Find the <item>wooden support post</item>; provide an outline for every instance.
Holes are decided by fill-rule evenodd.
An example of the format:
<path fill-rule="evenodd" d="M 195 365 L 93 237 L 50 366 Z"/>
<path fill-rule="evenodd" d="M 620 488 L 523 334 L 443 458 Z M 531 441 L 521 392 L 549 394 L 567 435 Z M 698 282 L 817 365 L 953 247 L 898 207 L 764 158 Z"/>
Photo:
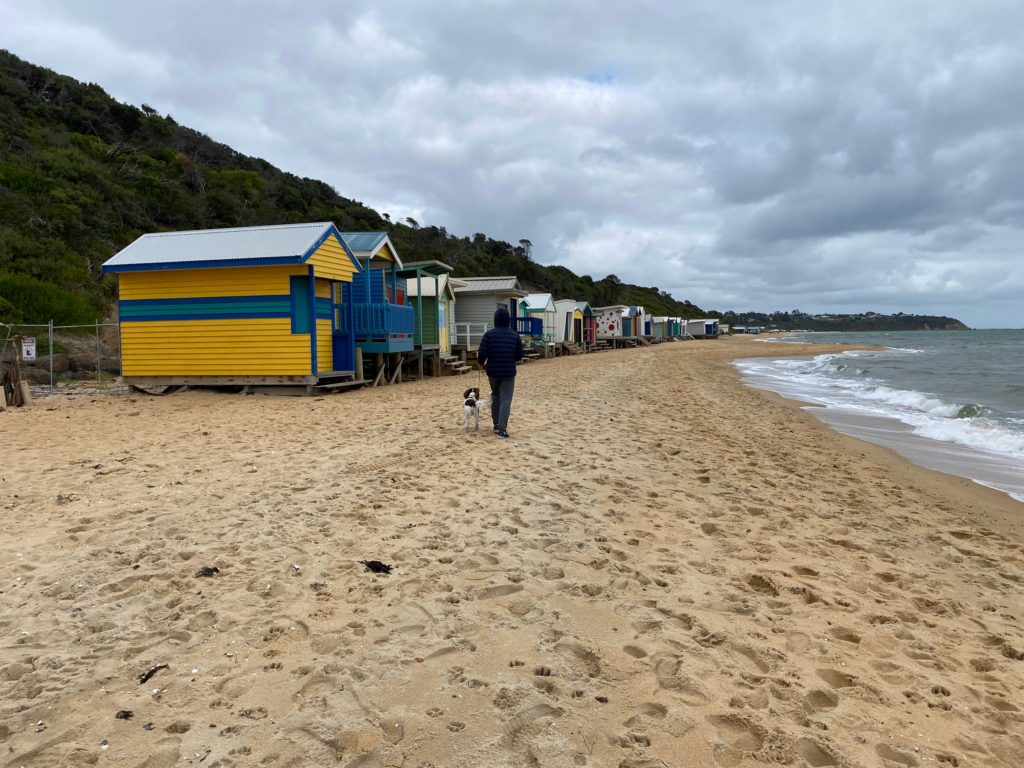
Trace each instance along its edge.
<path fill-rule="evenodd" d="M 424 378 L 424 353 L 422 349 L 421 349 L 418 356 L 418 373 L 419 379 L 421 382 Z"/>
<path fill-rule="evenodd" d="M 6 389 L 3 385 L 2 381 L 0 381 L 0 412 L 5 411 L 7 407 Z"/>
<path fill-rule="evenodd" d="M 363 355 L 361 347 L 356 347 L 355 352 L 355 378 L 358 382 L 364 380 L 364 376 Z"/>
<path fill-rule="evenodd" d="M 388 382 L 389 386 L 401 381 L 402 365 L 403 355 L 399 353 L 393 356 L 397 359 L 397 363 L 394 367 L 394 372 Z"/>
<path fill-rule="evenodd" d="M 28 406 L 32 405 L 32 399 L 29 382 L 23 379 L 18 382 L 17 386 L 20 393 L 20 406 Z"/>
<path fill-rule="evenodd" d="M 377 353 L 375 357 L 377 369 L 377 373 L 372 386 L 375 387 L 379 386 L 384 379 L 385 373 L 384 357 L 383 353 Z"/>

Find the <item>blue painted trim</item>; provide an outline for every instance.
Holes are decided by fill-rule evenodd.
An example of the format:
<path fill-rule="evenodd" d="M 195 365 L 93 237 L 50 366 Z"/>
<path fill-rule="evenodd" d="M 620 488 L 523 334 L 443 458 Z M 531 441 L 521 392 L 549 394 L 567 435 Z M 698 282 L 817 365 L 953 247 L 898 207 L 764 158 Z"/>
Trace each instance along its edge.
<path fill-rule="evenodd" d="M 119 315 L 122 322 L 147 321 L 170 321 L 208 319 L 280 318 L 290 316 L 288 295 L 272 295 L 267 296 L 221 297 L 166 299 L 123 300 L 119 302 Z"/>
<path fill-rule="evenodd" d="M 274 257 L 246 259 L 230 259 L 196 262 L 171 262 L 158 264 L 156 263 L 102 266 L 101 273 L 112 273 L 165 270 L 196 269 L 203 269 L 224 267 L 290 265 L 300 264 L 309 257 L 287 256 L 285 257 Z"/>
<path fill-rule="evenodd" d="M 121 309 L 121 317 L 127 320 L 143 315 L 171 319 L 179 319 L 211 314 L 242 317 L 259 314 L 269 314 L 285 316 L 290 316 L 288 301 L 271 303 L 223 306 L 213 304 L 205 306 L 184 308 L 180 307 L 162 308 L 158 307 L 148 308 L 136 308 L 128 310 Z"/>
<path fill-rule="evenodd" d="M 315 271 L 313 265 L 308 265 L 309 300 L 311 363 L 311 372 L 314 376 L 318 373 L 317 358 L 317 313 L 316 309 L 317 303 L 315 280 Z"/>
<path fill-rule="evenodd" d="M 290 312 L 248 312 L 244 314 L 218 313 L 214 312 L 172 316 L 166 315 L 143 315 L 124 317 L 120 319 L 122 323 L 149 321 L 159 321 L 174 322 L 196 320 L 223 319 L 243 320 L 254 319 L 286 319 L 290 317 Z"/>
<path fill-rule="evenodd" d="M 122 299 L 119 303 L 121 308 L 138 306 L 157 307 L 182 304 L 195 304 L 199 305 L 211 303 L 225 304 L 238 303 L 249 303 L 271 301 L 285 301 L 289 298 L 287 294 L 274 294 L 268 295 L 224 296 L 174 298 L 148 299 Z"/>

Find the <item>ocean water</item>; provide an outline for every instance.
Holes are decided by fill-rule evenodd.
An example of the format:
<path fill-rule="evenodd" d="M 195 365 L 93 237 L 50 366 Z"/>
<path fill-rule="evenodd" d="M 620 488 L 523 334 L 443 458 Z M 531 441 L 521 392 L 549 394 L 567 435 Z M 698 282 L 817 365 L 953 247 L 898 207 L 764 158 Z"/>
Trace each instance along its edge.
<path fill-rule="evenodd" d="M 764 340 L 779 347 L 779 357 L 738 360 L 736 364 L 747 384 L 816 405 L 809 410 L 839 431 L 892 448 L 913 461 L 929 468 L 972 479 L 1024 501 L 1024 329 L 957 331 L 872 333 L 811 333 Z M 800 357 L 800 345 L 810 343 L 874 345 L 883 349 Z"/>

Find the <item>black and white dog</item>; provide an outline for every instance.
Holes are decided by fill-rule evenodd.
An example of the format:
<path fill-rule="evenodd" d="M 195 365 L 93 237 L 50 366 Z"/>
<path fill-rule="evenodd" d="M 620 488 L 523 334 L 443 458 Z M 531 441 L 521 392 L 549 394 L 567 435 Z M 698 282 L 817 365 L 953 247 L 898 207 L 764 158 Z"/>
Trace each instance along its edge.
<path fill-rule="evenodd" d="M 465 430 L 468 434 L 469 421 L 473 418 L 475 425 L 475 430 L 479 432 L 479 424 L 481 408 L 490 402 L 482 398 L 479 388 L 474 387 L 466 390 L 463 395 L 464 402 L 463 407 L 463 418 Z"/>

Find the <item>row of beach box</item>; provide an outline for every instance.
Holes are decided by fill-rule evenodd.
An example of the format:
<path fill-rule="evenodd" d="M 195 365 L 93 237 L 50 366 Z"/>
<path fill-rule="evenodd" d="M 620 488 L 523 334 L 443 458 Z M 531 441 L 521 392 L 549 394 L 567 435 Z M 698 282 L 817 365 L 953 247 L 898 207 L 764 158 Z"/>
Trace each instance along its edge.
<path fill-rule="evenodd" d="M 185 385 L 269 388 L 304 386 L 307 392 L 400 381 L 403 376 L 465 372 L 498 307 L 506 307 L 530 349 L 546 356 L 558 351 L 587 351 L 631 342 L 716 337 L 720 331 L 717 319 L 690 320 L 646 315 L 642 307 L 621 305 L 592 307 L 586 302 L 554 299 L 551 294 L 524 292 L 515 276 L 454 278 L 451 267 L 439 261 L 403 262 L 386 232 L 341 232 L 330 222 L 145 234 L 104 263 L 103 272 L 118 274 L 122 370 L 125 383 L 143 388 L 171 388 Z"/>

